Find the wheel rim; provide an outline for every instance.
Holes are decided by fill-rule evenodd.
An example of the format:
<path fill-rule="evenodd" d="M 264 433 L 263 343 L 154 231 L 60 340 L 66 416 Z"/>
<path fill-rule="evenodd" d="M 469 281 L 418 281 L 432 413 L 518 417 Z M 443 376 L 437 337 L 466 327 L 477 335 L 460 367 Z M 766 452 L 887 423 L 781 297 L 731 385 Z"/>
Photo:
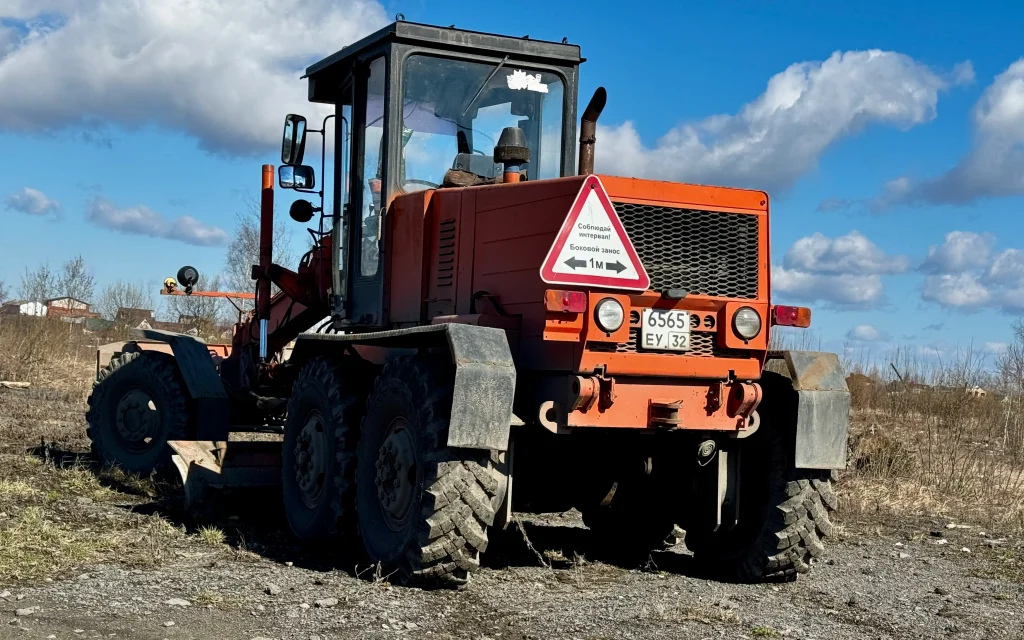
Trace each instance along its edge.
<path fill-rule="evenodd" d="M 400 531 L 407 525 L 411 518 L 415 501 L 418 476 L 415 451 L 415 441 L 407 421 L 404 417 L 397 417 L 391 422 L 378 452 L 375 481 L 378 499 L 386 524 L 394 531 Z"/>
<path fill-rule="evenodd" d="M 309 509 L 314 509 L 319 505 L 324 492 L 330 453 L 327 444 L 327 436 L 323 419 L 319 412 L 314 411 L 309 415 L 298 436 L 294 452 L 295 462 L 295 476 L 304 503 Z"/>
<path fill-rule="evenodd" d="M 141 388 L 132 388 L 125 392 L 118 401 L 116 413 L 116 434 L 121 445 L 126 449 L 133 452 L 142 452 L 153 446 L 161 428 L 160 413 L 151 395 L 145 390 Z"/>

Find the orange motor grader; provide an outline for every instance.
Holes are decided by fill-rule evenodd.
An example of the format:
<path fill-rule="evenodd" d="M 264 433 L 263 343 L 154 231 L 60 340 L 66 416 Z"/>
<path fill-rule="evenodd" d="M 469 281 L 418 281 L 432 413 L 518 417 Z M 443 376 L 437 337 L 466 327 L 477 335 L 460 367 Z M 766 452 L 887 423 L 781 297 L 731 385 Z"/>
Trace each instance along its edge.
<path fill-rule="evenodd" d="M 607 97 L 599 88 L 577 123 L 578 46 L 398 21 L 306 69 L 309 99 L 332 108 L 318 130 L 297 114 L 286 117 L 279 186 L 319 197 L 292 203 L 291 218 L 312 225 L 313 246 L 295 271 L 272 262 L 274 167 L 263 167 L 261 254 L 253 269 L 256 297 L 254 314 L 236 327 L 229 355 L 221 358 L 193 337 L 153 331 L 124 347 L 99 374 L 87 417 L 95 451 L 101 459 L 141 473 L 175 462 L 192 502 L 203 502 L 203 489 L 242 483 L 280 486 L 290 528 L 300 540 L 335 540 L 404 582 L 461 582 L 478 566 L 491 528 L 506 524 L 512 511 L 580 511 L 592 533 L 618 551 L 640 554 L 674 543 L 681 528 L 697 562 L 725 578 L 745 580 L 789 576 L 807 570 L 832 526 L 834 470 L 845 467 L 849 395 L 835 354 L 770 350 L 772 326 L 809 326 L 810 310 L 770 303 L 769 199 L 765 192 L 594 175 L 595 124 Z M 320 153 L 322 181 L 327 147 L 333 151 L 332 202 L 303 158 L 307 133 L 332 137 Z M 270 431 L 284 434 L 278 442 L 229 442 L 229 432 Z"/>

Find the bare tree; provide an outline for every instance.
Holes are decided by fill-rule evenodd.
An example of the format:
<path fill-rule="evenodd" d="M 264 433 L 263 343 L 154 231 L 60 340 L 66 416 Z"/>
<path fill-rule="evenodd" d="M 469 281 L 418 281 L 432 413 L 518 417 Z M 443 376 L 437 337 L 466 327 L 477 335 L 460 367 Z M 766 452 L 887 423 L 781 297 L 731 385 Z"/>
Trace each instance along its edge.
<path fill-rule="evenodd" d="M 7 300 L 8 296 L 7 290 L 4 281 L 0 280 L 0 304 Z"/>
<path fill-rule="evenodd" d="M 56 279 L 47 262 L 38 266 L 35 270 L 30 270 L 27 266 L 21 278 L 21 282 L 19 286 L 19 297 L 27 301 L 42 302 L 53 297 L 56 290 Z"/>
<path fill-rule="evenodd" d="M 247 211 L 236 215 L 236 226 L 232 240 L 227 250 L 224 284 L 231 292 L 251 292 L 255 286 L 251 276 L 251 267 L 259 262 L 260 210 L 260 205 L 255 199 L 249 198 L 246 201 Z M 294 258 L 290 246 L 291 232 L 285 221 L 275 216 L 275 221 L 272 246 L 275 263 L 295 268 L 292 262 Z M 237 301 L 251 309 L 251 301 Z"/>
<path fill-rule="evenodd" d="M 148 288 L 144 283 L 135 283 L 119 280 L 104 287 L 95 309 L 105 318 L 112 321 L 116 320 L 119 309 L 153 309 L 154 299 Z"/>
<path fill-rule="evenodd" d="M 215 335 L 217 326 L 225 322 L 226 318 L 225 302 L 224 298 L 191 295 L 169 296 L 166 303 L 166 314 L 171 322 L 180 322 L 190 329 L 195 329 L 200 337 L 205 338 Z M 201 275 L 199 281 L 193 289 L 195 292 L 220 290 L 221 279 L 218 275 L 208 280 Z"/>
<path fill-rule="evenodd" d="M 65 296 L 85 302 L 90 302 L 95 290 L 95 281 L 88 268 L 82 256 L 78 256 L 64 263 L 61 273 L 56 277 L 56 295 Z"/>

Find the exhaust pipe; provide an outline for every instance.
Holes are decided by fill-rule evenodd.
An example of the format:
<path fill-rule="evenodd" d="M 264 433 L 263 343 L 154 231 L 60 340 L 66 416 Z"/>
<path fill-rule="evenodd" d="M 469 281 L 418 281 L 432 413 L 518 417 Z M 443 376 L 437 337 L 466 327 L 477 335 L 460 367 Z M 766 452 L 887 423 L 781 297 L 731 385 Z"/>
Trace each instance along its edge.
<path fill-rule="evenodd" d="M 607 93 L 604 87 L 599 87 L 595 92 L 584 112 L 581 119 L 580 133 L 578 175 L 589 175 L 594 173 L 594 149 L 596 138 L 596 123 L 605 106 L 607 98 Z"/>

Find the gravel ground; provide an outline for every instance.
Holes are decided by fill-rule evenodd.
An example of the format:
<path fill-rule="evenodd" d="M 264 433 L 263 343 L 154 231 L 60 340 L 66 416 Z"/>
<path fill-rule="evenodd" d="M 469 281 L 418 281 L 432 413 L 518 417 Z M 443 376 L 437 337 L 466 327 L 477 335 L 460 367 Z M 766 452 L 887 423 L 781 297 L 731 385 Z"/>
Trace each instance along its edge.
<path fill-rule="evenodd" d="M 79 400 L 40 392 L 21 395 L 0 393 L 0 556 L 0 603 L 0 638 L 278 639 L 383 638 L 547 639 L 680 638 L 800 638 L 837 639 L 1024 638 L 1024 545 L 1017 536 L 934 520 L 843 521 L 826 560 L 793 583 L 750 585 L 724 584 L 696 576 L 684 547 L 653 555 L 645 567 L 623 566 L 592 548 L 590 534 L 573 514 L 530 518 L 493 539 L 486 567 L 461 591 L 429 591 L 392 587 L 367 568 L 355 568 L 326 549 L 302 549 L 286 536 L 275 496 L 229 501 L 221 519 L 199 522 L 187 519 L 163 487 L 89 468 Z"/>
<path fill-rule="evenodd" d="M 656 555 L 646 569 L 628 569 L 604 562 L 562 559 L 569 545 L 581 544 L 587 533 L 570 521 L 527 523 L 524 528 L 555 568 L 523 565 L 529 556 L 512 549 L 501 566 L 486 568 L 461 591 L 426 591 L 396 587 L 345 571 L 314 568 L 230 549 L 204 546 L 175 552 L 176 558 L 152 569 L 130 569 L 108 563 L 89 567 L 77 576 L 33 586 L 13 586 L 0 591 L 0 608 L 9 623 L 0 628 L 0 638 L 275 638 L 294 639 L 424 637 L 482 639 L 603 638 L 876 638 L 1024 638 L 1024 596 L 1018 559 L 1020 547 L 1011 541 L 985 544 L 988 535 L 973 529 L 940 529 L 934 531 L 889 533 L 849 532 L 832 549 L 828 560 L 815 566 L 812 573 L 792 583 L 753 585 L 722 584 L 691 575 L 688 556 L 680 550 Z M 515 537 L 504 544 L 515 547 Z"/>

